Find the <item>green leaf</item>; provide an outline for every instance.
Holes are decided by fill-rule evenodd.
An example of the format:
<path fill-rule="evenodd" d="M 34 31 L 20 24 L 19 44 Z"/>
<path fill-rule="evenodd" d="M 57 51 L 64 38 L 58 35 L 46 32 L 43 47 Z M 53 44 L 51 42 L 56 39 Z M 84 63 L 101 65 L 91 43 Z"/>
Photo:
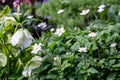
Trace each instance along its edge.
<path fill-rule="evenodd" d="M 9 14 L 10 12 L 10 7 L 8 6 L 6 6 L 1 13 L 3 15 Z"/>
<path fill-rule="evenodd" d="M 116 61 L 115 59 L 111 59 L 109 62 L 109 64 L 110 66 L 114 64 Z"/>
<path fill-rule="evenodd" d="M 0 54 L 0 66 L 4 67 L 7 63 L 7 58 L 5 54 L 1 53 Z"/>
<path fill-rule="evenodd" d="M 26 63 L 25 69 L 34 69 L 40 66 L 41 64 L 42 58 L 38 56 L 33 57 L 27 64 Z"/>
<path fill-rule="evenodd" d="M 116 74 L 117 73 L 113 73 L 109 74 L 106 80 L 115 80 Z"/>
<path fill-rule="evenodd" d="M 49 47 L 51 51 L 53 51 L 55 46 L 56 46 L 56 42 L 51 42 L 53 43 L 50 43 L 48 47 Z"/>
<path fill-rule="evenodd" d="M 71 66 L 70 62 L 69 64 L 68 61 L 64 61 L 62 65 L 62 71 L 67 68 Z"/>
<path fill-rule="evenodd" d="M 94 68 L 89 68 L 88 71 L 89 73 L 94 74 L 99 72 Z"/>
<path fill-rule="evenodd" d="M 116 68 L 120 68 L 120 63 L 113 65 L 112 67 Z"/>

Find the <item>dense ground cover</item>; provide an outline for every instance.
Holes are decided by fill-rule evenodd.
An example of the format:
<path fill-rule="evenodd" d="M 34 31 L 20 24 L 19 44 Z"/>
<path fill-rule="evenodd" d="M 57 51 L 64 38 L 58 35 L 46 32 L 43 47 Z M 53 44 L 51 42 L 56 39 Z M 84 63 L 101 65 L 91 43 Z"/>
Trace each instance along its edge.
<path fill-rule="evenodd" d="M 31 80 L 120 80 L 120 22 L 120 4 L 119 0 L 61 0 L 13 0 L 9 3 L 5 0 L 1 0 L 0 9 L 0 67 L 0 80 L 25 80 L 23 79 Z"/>

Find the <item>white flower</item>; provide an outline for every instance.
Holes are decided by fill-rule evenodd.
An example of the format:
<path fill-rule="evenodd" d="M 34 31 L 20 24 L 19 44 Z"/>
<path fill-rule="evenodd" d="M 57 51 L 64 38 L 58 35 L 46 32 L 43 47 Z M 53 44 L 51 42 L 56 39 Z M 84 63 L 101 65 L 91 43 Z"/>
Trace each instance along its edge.
<path fill-rule="evenodd" d="M 116 46 L 117 44 L 118 43 L 114 43 L 110 44 L 110 46 L 111 48 Z"/>
<path fill-rule="evenodd" d="M 54 57 L 55 62 L 57 59 L 57 57 Z"/>
<path fill-rule="evenodd" d="M 78 52 L 87 52 L 87 47 L 79 47 Z"/>
<path fill-rule="evenodd" d="M 34 44 L 33 48 L 34 49 L 30 52 L 35 54 L 38 53 L 38 51 L 42 51 L 42 47 L 40 46 L 43 44 L 39 43 L 41 44 Z"/>
<path fill-rule="evenodd" d="M 97 12 L 101 12 L 100 13 L 105 10 L 103 8 L 99 8 Z"/>
<path fill-rule="evenodd" d="M 54 56 L 54 61 L 57 61 L 55 60 L 59 61 L 60 59 L 59 55 L 58 57 L 57 55 L 55 58 Z"/>
<path fill-rule="evenodd" d="M 47 25 L 45 21 L 44 23 L 37 24 L 39 25 L 37 26 L 43 28 L 47 27 Z"/>
<path fill-rule="evenodd" d="M 103 4 L 98 7 L 100 9 L 101 8 L 105 8 L 105 5 Z"/>
<path fill-rule="evenodd" d="M 30 19 L 33 18 L 33 15 L 29 15 L 29 16 L 26 17 Z"/>
<path fill-rule="evenodd" d="M 31 71 L 32 73 L 31 69 L 27 69 L 29 70 L 24 70 L 22 71 L 22 75 L 26 77 L 30 77 L 31 75 Z"/>
<path fill-rule="evenodd" d="M 34 40 L 34 39 L 30 33 L 27 29 L 19 29 L 15 34 L 14 32 L 14 36 L 13 34 L 11 41 L 10 39 L 10 43 L 14 46 L 19 45 L 17 46 L 21 47 L 21 49 L 23 49 L 29 47 Z"/>
<path fill-rule="evenodd" d="M 56 31 L 57 32 L 53 33 L 59 36 L 61 36 L 65 31 L 63 27 L 61 28 L 56 29 Z"/>
<path fill-rule="evenodd" d="M 60 9 L 62 10 L 58 10 L 57 14 L 60 14 L 64 12 L 64 9 Z"/>
<path fill-rule="evenodd" d="M 92 32 L 88 34 L 88 37 L 95 37 L 97 33 L 93 32 Z"/>
<path fill-rule="evenodd" d="M 88 10 L 84 10 L 79 14 L 81 15 L 85 15 L 89 13 L 90 9 L 86 9 Z"/>
<path fill-rule="evenodd" d="M 50 31 L 52 32 L 56 29 L 53 28 L 51 28 Z"/>
<path fill-rule="evenodd" d="M 98 7 L 98 11 L 96 11 L 101 13 L 103 10 L 104 12 L 105 5 L 103 4 Z"/>
<path fill-rule="evenodd" d="M 120 10 L 118 14 L 120 17 Z"/>

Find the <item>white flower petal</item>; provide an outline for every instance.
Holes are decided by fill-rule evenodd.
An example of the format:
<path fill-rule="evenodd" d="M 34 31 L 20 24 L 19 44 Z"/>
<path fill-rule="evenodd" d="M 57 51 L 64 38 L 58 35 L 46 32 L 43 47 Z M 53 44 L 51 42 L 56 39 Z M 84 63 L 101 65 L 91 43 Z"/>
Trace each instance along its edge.
<path fill-rule="evenodd" d="M 90 11 L 90 9 L 86 9 L 88 10 L 84 10 L 79 14 L 81 15 L 85 15 L 89 13 Z"/>
<path fill-rule="evenodd" d="M 35 54 L 38 53 L 40 51 L 42 51 L 42 46 L 41 48 L 42 44 L 40 42 L 38 46 L 38 44 L 34 44 L 33 48 L 34 49 L 30 52 Z"/>
<path fill-rule="evenodd" d="M 105 5 L 103 4 L 98 7 L 100 9 L 105 8 Z"/>
<path fill-rule="evenodd" d="M 105 10 L 103 8 L 99 8 L 97 12 L 101 13 L 102 12 Z"/>
<path fill-rule="evenodd" d="M 79 47 L 78 52 L 87 52 L 87 47 Z"/>
<path fill-rule="evenodd" d="M 10 42 L 13 46 L 19 45 L 18 46 L 22 48 L 20 49 L 23 49 L 29 47 L 34 40 L 34 39 L 30 33 L 27 29 L 19 29 L 13 36 Z"/>
<path fill-rule="evenodd" d="M 111 49 L 112 47 L 116 47 L 117 45 L 117 43 L 114 43 L 110 44 Z"/>
<path fill-rule="evenodd" d="M 19 29 L 13 36 L 10 42 L 13 46 L 18 45 L 16 44 L 21 44 L 21 40 L 22 41 L 24 37 L 24 33 L 22 29 Z"/>
<path fill-rule="evenodd" d="M 88 37 L 94 37 L 98 34 L 94 32 L 90 32 L 88 35 Z"/>
<path fill-rule="evenodd" d="M 60 14 L 64 12 L 64 9 L 60 9 L 62 10 L 58 10 L 57 14 Z"/>

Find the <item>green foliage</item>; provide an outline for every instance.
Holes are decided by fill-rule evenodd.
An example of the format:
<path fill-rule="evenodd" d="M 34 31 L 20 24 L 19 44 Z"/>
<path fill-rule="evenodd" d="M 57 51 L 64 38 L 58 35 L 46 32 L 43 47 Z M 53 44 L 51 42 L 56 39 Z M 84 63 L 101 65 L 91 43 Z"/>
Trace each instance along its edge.
<path fill-rule="evenodd" d="M 10 41 L 12 36 L 18 29 L 19 28 L 31 28 L 28 26 L 35 26 L 37 25 L 37 21 L 41 21 L 36 17 L 30 19 L 25 17 L 26 13 L 11 13 L 9 7 L 6 7 L 1 11 L 0 16 L 0 79 L 5 80 L 3 79 L 14 80 L 69 80 L 119 80 L 120 78 L 120 43 L 120 15 L 118 15 L 120 8 L 119 4 L 119 0 L 104 0 L 102 1 L 94 0 L 50 0 L 46 3 L 43 3 L 40 8 L 37 4 L 36 7 L 36 15 L 39 16 L 44 17 L 49 16 L 48 24 L 53 24 L 57 25 L 55 31 L 50 31 L 42 32 L 42 34 L 39 38 L 32 42 L 29 47 L 22 49 L 17 45 L 11 45 Z M 104 11 L 100 13 L 97 12 L 98 6 L 102 5 L 100 4 L 105 4 L 106 6 Z M 90 9 L 90 12 L 86 15 L 80 15 L 81 11 L 86 9 Z M 56 34 L 58 34 L 56 31 L 62 27 L 65 30 L 60 36 Z M 57 14 L 57 11 L 61 9 L 64 9 L 64 12 L 60 14 Z M 32 53 L 32 52 L 35 46 L 35 50 L 40 49 L 37 53 Z M 27 24 L 27 21 L 34 21 L 30 24 Z M 82 48 L 82 50 L 80 53 L 80 48 Z M 59 33 L 63 31 L 58 31 Z M 23 40 L 21 39 L 21 37 L 19 41 Z"/>
<path fill-rule="evenodd" d="M 37 7 L 36 10 L 37 12 L 35 13 L 39 16 L 46 16 L 50 17 L 50 20 L 48 20 L 52 23 L 55 23 L 59 25 L 62 24 L 66 26 L 67 27 L 81 27 L 88 26 L 90 22 L 94 21 L 95 20 L 102 20 L 104 22 L 105 20 L 107 24 L 109 22 L 111 23 L 120 22 L 120 17 L 118 15 L 119 9 L 120 11 L 119 1 L 117 0 L 111 1 L 113 0 L 101 0 L 103 1 L 97 0 L 83 0 L 85 1 L 81 0 L 49 0 L 48 3 L 44 3 L 41 7 Z M 102 13 L 98 13 L 97 10 L 98 10 L 98 6 L 100 6 L 102 4 L 106 5 L 105 9 Z M 85 15 L 86 16 L 82 16 L 79 14 L 83 11 L 81 10 L 87 10 L 85 9 L 90 9 L 90 10 L 89 14 Z M 57 14 L 58 11 L 62 9 L 64 9 L 64 12 L 61 14 Z"/>

